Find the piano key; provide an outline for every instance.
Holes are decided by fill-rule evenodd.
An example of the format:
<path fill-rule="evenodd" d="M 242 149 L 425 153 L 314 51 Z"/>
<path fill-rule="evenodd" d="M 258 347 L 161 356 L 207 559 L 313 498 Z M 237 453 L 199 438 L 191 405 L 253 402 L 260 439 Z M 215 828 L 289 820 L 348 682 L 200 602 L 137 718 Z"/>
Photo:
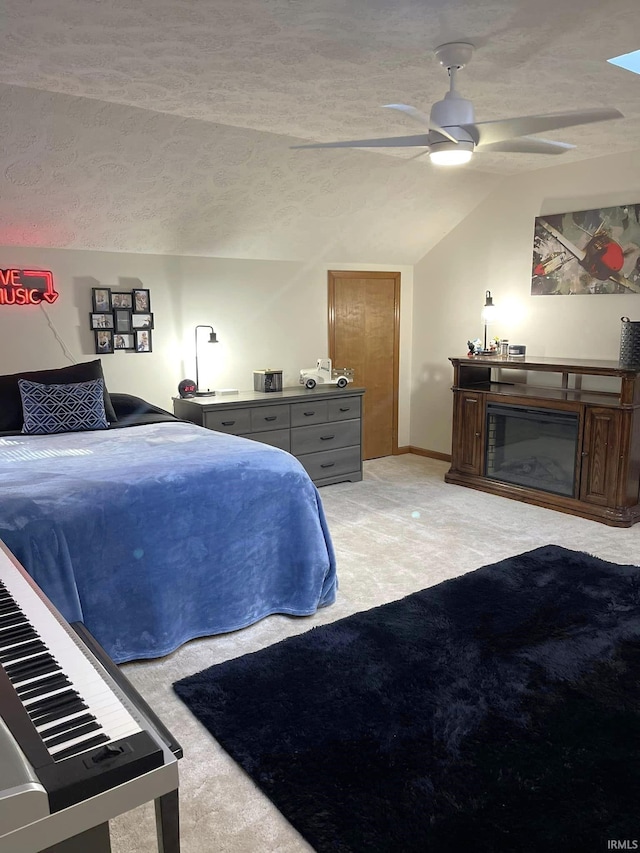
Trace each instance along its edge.
<path fill-rule="evenodd" d="M 38 636 L 31 625 L 26 625 L 16 628 L 8 629 L 4 631 L 0 632 L 0 647 L 6 647 L 11 644 L 18 641 L 23 638 L 28 639 L 36 638 Z"/>
<path fill-rule="evenodd" d="M 56 761 L 64 759 L 67 749 L 90 749 L 92 739 L 103 733 L 106 737 L 106 742 L 127 737 L 141 731 L 141 726 L 108 686 L 101 672 L 94 665 L 85 647 L 80 647 L 67 629 L 62 627 L 60 620 L 17 571 L 5 572 L 0 563 L 0 602 L 7 605 L 0 618 L 0 660 L 45 746 L 48 738 L 60 737 L 60 743 L 49 751 Z M 99 728 L 96 734 L 82 736 L 73 731 L 87 721 L 86 714 L 92 715 Z M 46 647 L 44 652 L 38 647 L 25 644 L 38 641 Z M 23 641 L 27 656 L 14 646 Z M 78 694 L 76 699 L 67 690 Z"/>
<path fill-rule="evenodd" d="M 77 702 L 69 701 L 69 702 L 48 711 L 44 711 L 35 714 L 32 718 L 34 724 L 42 736 L 41 726 L 53 722 L 58 722 L 62 720 L 68 719 L 69 715 L 78 713 L 84 710 L 88 710 L 88 706 L 82 702 Z"/>
<path fill-rule="evenodd" d="M 35 648 L 47 649 L 38 637 L 35 638 L 19 639 L 3 643 L 0 649 L 0 655 L 8 657 L 15 656 L 26 653 L 30 653 Z"/>
<path fill-rule="evenodd" d="M 67 706 L 69 706 L 69 710 L 62 716 L 69 716 L 77 710 L 81 710 L 84 704 L 81 698 L 75 690 L 71 689 L 67 689 L 52 695 L 37 699 L 30 705 L 25 705 L 25 709 L 31 718 L 33 720 L 45 713 Z"/>
<path fill-rule="evenodd" d="M 23 705 L 28 712 L 33 708 L 37 707 L 39 702 L 54 700 L 69 689 L 73 690 L 73 685 L 69 684 L 68 685 L 58 686 L 54 688 L 49 687 L 46 691 L 37 695 L 33 695 L 23 698 Z"/>
<path fill-rule="evenodd" d="M 40 724 L 36 727 L 39 734 L 42 739 L 46 738 L 50 731 L 58 726 L 64 726 L 68 729 L 71 730 L 80 718 L 83 716 L 84 712 L 80 711 L 76 711 L 66 716 L 61 717 L 59 721 L 49 721 Z"/>
<path fill-rule="evenodd" d="M 123 717 L 121 711 L 113 706 L 113 694 L 102 684 L 102 694 L 94 694 L 90 703 L 87 703 L 90 709 L 94 712 L 113 739 L 125 737 L 132 732 L 129 720 Z M 37 729 L 43 737 L 47 734 L 49 728 L 57 719 L 53 716 L 45 718 L 41 717 L 34 721 Z M 80 711 L 72 709 L 68 712 L 68 719 L 72 720 Z M 29 701 L 24 705 L 28 713 L 30 712 Z M 58 719 L 64 722 L 67 718 L 59 715 Z M 83 691 L 82 697 L 86 700 L 86 691 Z"/>
<path fill-rule="evenodd" d="M 111 740 L 116 740 L 130 736 L 127 725 L 116 718 L 109 718 L 107 727 L 104 724 L 104 719 L 99 713 L 97 717 L 104 729 L 109 732 Z M 36 727 L 38 732 L 42 740 L 46 738 L 50 730 L 59 721 L 53 720 L 41 724 L 39 721 Z M 60 724 L 68 725 L 69 729 L 73 728 L 73 723 L 82 716 L 82 712 L 75 712 L 72 716 L 60 719 Z"/>
<path fill-rule="evenodd" d="M 70 686 L 71 683 L 64 674 L 59 673 L 52 675 L 48 675 L 29 685 L 16 688 L 16 691 L 23 701 L 23 703 L 36 696 L 52 692 L 60 687 Z"/>
<path fill-rule="evenodd" d="M 51 750 L 53 757 L 58 761 L 74 756 L 90 748 L 109 742 L 109 738 L 103 734 L 81 741 L 78 743 L 59 751 L 56 747 Z"/>
<path fill-rule="evenodd" d="M 69 732 L 73 729 L 91 722 L 96 722 L 95 717 L 90 714 L 86 713 L 77 717 L 70 721 L 52 726 L 43 733 L 43 740 L 46 740 L 51 737 L 65 732 Z"/>
<path fill-rule="evenodd" d="M 25 658 L 46 650 L 45 645 L 39 640 L 30 640 L 32 641 L 22 642 L 20 644 L 7 647 L 4 651 L 0 650 L 0 663 L 5 663 L 16 662 Z"/>
<path fill-rule="evenodd" d="M 49 685 L 45 691 L 38 694 L 28 695 L 22 697 L 23 706 L 28 710 L 30 707 L 34 707 L 37 703 L 52 698 L 68 689 L 73 690 L 74 686 L 69 683 L 65 685 L 56 683 L 55 685 Z M 63 678 L 65 675 L 61 674 Z"/>
<path fill-rule="evenodd" d="M 18 685 L 26 681 L 33 680 L 36 676 L 44 674 L 61 671 L 60 665 L 53 659 L 48 656 L 36 660 L 30 661 L 24 664 L 15 664 L 4 667 L 7 674 L 14 685 Z"/>
<path fill-rule="evenodd" d="M 20 624 L 26 622 L 24 615 L 21 613 L 10 612 L 12 613 L 1 615 L 0 618 L 0 629 Z"/>
<path fill-rule="evenodd" d="M 95 678 L 95 682 L 92 686 L 92 708 L 101 719 L 100 729 L 105 725 L 109 734 L 105 741 L 128 736 L 132 733 L 131 718 L 119 708 L 114 710 L 114 697 L 94 668 L 90 667 Z M 45 714 L 34 714 L 36 729 L 44 738 L 49 729 L 61 722 L 71 730 L 74 725 L 74 717 L 82 716 L 80 712 L 89 708 L 85 703 L 63 705 L 58 709 Z M 68 755 L 74 755 L 83 750 L 90 748 L 94 740 L 86 738 L 74 739 L 71 731 L 63 740 L 63 746 L 69 746 L 69 739 L 73 741 L 73 749 Z M 32 689 L 41 676 L 35 678 L 31 677 L 23 683 L 18 680 L 18 689 L 26 687 Z M 50 751 L 56 761 L 68 756 L 67 753 L 58 748 Z M 53 696 L 60 692 L 61 684 L 58 682 L 50 686 L 54 689 Z M 20 679 L 25 674 L 18 672 L 14 677 Z M 52 694 L 50 690 L 42 695 L 46 697 Z M 45 665 L 48 669 L 52 662 L 48 661 Z M 85 740 L 89 741 L 86 746 L 82 746 Z M 140 730 L 134 722 L 135 730 Z M 82 693 L 87 693 L 85 688 Z M 33 673 L 27 674 L 33 677 Z"/>
<path fill-rule="evenodd" d="M 12 677 L 12 673 L 18 673 L 25 669 L 28 669 L 30 664 L 34 665 L 42 662 L 55 663 L 59 669 L 59 665 L 48 651 L 31 657 L 29 661 L 3 664 L 5 670 L 10 677 Z"/>
<path fill-rule="evenodd" d="M 49 736 L 45 741 L 46 747 L 50 749 L 60 744 L 67 742 L 70 734 L 65 729 L 65 732 L 54 736 Z M 84 735 L 99 729 L 99 725 L 93 720 L 75 728 L 74 731 L 77 735 Z"/>

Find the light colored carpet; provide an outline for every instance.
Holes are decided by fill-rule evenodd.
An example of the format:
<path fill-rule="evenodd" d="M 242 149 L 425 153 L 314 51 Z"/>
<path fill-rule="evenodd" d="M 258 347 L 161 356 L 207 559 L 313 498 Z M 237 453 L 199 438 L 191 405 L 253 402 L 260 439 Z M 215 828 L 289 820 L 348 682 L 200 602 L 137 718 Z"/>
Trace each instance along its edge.
<path fill-rule="evenodd" d="M 640 562 L 640 524 L 625 530 L 444 483 L 445 463 L 409 454 L 365 462 L 365 479 L 360 483 L 334 485 L 320 490 L 337 554 L 340 587 L 336 604 L 305 618 L 274 616 L 236 633 L 191 642 L 161 661 L 125 664 L 124 672 L 182 744 L 185 754 L 179 765 L 182 851 L 188 853 L 298 853 L 312 849 L 235 763 L 223 751 L 172 692 L 172 681 L 218 662 L 253 651 L 314 627 L 395 599 L 495 561 L 545 544 L 556 544 L 622 563 Z M 156 851 L 153 807 L 146 804 L 112 821 L 113 853 L 144 853 Z"/>

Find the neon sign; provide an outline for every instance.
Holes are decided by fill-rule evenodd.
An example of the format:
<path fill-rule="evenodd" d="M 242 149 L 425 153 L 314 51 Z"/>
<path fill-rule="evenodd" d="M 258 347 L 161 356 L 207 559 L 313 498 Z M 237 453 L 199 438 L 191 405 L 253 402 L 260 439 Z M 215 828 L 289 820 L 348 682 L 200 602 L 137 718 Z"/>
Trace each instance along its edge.
<path fill-rule="evenodd" d="M 56 301 L 59 295 L 54 286 L 52 271 L 10 269 L 0 270 L 0 305 L 36 305 L 45 301 L 51 304 Z"/>

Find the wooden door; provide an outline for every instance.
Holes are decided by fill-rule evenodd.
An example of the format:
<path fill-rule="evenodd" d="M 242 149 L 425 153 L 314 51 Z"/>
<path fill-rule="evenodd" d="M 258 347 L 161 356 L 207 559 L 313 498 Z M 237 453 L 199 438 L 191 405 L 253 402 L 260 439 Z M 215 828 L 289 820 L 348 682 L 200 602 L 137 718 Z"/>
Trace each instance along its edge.
<path fill-rule="evenodd" d="M 387 272 L 329 271 L 329 353 L 335 367 L 354 368 L 354 385 L 367 389 L 363 399 L 363 459 L 369 459 L 391 455 L 398 452 L 397 427 L 398 411 L 400 291 L 400 272 Z"/>
<path fill-rule="evenodd" d="M 482 473 L 483 462 L 484 400 L 481 395 L 467 391 L 456 391 L 454 400 L 452 463 L 452 469 L 464 473 L 478 475 Z"/>
<path fill-rule="evenodd" d="M 616 498 L 620 450 L 621 416 L 620 411 L 604 408 L 587 406 L 585 410 L 585 423 L 582 458 L 582 481 L 581 499 L 596 504 L 611 507 L 616 505 Z"/>

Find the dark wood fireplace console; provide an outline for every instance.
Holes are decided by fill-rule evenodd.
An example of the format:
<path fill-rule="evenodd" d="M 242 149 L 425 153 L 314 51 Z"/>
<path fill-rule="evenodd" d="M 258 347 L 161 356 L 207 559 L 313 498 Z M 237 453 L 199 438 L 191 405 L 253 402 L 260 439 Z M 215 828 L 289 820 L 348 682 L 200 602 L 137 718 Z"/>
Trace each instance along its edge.
<path fill-rule="evenodd" d="M 467 356 L 450 358 L 454 368 L 452 458 L 451 466 L 445 477 L 446 482 L 461 485 L 572 514 L 613 526 L 628 527 L 640 521 L 640 369 L 626 368 L 613 361 L 559 359 L 530 357 Z M 520 411 L 574 413 L 577 418 L 577 434 L 575 440 L 575 460 L 571 459 L 573 483 L 568 486 L 568 494 L 556 494 L 541 488 L 499 481 L 501 476 L 487 470 L 487 447 L 491 440 L 487 412 L 490 404 L 513 406 Z"/>

